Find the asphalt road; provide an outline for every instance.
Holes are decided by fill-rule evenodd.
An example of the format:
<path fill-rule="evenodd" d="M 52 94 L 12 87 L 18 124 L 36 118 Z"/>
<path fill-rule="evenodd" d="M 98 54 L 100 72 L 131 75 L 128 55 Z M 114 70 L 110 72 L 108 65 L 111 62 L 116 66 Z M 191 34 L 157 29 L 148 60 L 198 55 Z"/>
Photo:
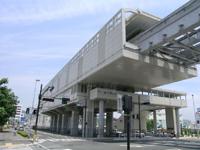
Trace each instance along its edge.
<path fill-rule="evenodd" d="M 80 138 L 65 136 L 54 134 L 43 132 L 38 132 L 39 138 L 37 142 L 33 143 L 29 140 L 22 140 L 20 137 L 16 136 L 14 141 L 13 139 L 12 141 L 13 134 L 5 133 L 2 134 L 6 134 L 7 139 L 4 139 L 4 144 L 0 139 L 0 150 L 126 150 L 126 143 L 124 142 L 117 143 L 113 143 L 95 142 L 91 140 L 87 140 Z M 161 140 L 163 141 L 152 141 L 132 142 L 131 145 L 131 150 L 185 150 L 200 149 L 200 144 L 196 143 L 170 140 L 172 141 L 165 141 Z M 15 142 L 18 141 L 17 143 Z"/>

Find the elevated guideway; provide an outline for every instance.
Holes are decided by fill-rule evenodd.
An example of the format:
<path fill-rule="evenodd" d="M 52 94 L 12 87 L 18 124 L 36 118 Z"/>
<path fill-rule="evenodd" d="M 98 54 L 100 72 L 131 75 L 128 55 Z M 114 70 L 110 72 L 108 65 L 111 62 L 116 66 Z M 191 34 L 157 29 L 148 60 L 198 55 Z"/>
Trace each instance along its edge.
<path fill-rule="evenodd" d="M 141 54 L 149 55 L 161 58 L 169 62 L 180 64 L 188 67 L 199 63 L 200 59 L 200 0 L 192 0 L 165 18 L 155 25 L 144 32 L 131 39 L 130 42 L 136 44 L 139 48 Z"/>

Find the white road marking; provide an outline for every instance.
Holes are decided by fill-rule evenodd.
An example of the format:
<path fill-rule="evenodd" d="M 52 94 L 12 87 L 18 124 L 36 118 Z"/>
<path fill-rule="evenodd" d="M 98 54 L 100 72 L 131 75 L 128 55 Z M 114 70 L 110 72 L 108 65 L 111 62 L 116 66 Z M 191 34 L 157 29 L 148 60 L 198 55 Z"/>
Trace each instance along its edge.
<path fill-rule="evenodd" d="M 31 150 L 33 150 L 30 145 L 26 145 L 26 147 L 27 147 Z"/>
<path fill-rule="evenodd" d="M 135 144 L 131 144 L 130 147 L 135 148 L 133 147 L 138 148 L 146 147 L 155 146 L 153 145 L 145 145 L 147 144 L 143 145 Z M 125 144 L 123 144 L 119 146 L 123 147 L 126 147 L 128 145 Z"/>
<path fill-rule="evenodd" d="M 71 149 L 63 149 L 66 150 L 73 150 Z"/>
<path fill-rule="evenodd" d="M 38 145 L 42 148 L 46 150 L 51 150 L 46 147 L 38 143 L 36 144 Z"/>
<path fill-rule="evenodd" d="M 66 139 L 60 139 L 51 138 L 47 139 L 38 139 L 38 141 L 34 143 L 36 144 L 40 143 L 39 144 L 43 143 L 47 141 L 54 142 L 60 142 L 58 141 L 65 142 L 82 142 L 87 140 L 83 139 L 73 138 L 68 139 L 70 138 Z"/>
<path fill-rule="evenodd" d="M 168 150 L 181 150 L 183 149 L 173 148 L 171 149 L 165 149 Z"/>

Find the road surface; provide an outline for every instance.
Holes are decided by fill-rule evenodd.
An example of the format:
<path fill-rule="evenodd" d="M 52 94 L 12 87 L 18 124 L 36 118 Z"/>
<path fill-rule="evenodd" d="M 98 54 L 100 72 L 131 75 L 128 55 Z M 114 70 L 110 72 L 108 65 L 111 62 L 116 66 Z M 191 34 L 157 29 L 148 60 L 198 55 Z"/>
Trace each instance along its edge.
<path fill-rule="evenodd" d="M 0 150 L 126 150 L 126 143 L 124 142 L 115 143 L 95 142 L 92 140 L 87 140 L 82 138 L 66 136 L 48 133 L 39 131 L 38 134 L 39 138 L 37 142 L 33 143 L 28 139 L 21 138 L 20 136 L 14 136 L 12 132 L 8 132 L 0 133 L 1 137 L 0 142 Z M 147 141 L 137 142 L 131 143 L 131 150 L 185 150 L 200 149 L 200 144 L 197 142 L 189 142 L 177 141 L 173 140 L 167 141 L 161 140 L 163 141 L 158 141 L 154 140 L 156 141 Z"/>

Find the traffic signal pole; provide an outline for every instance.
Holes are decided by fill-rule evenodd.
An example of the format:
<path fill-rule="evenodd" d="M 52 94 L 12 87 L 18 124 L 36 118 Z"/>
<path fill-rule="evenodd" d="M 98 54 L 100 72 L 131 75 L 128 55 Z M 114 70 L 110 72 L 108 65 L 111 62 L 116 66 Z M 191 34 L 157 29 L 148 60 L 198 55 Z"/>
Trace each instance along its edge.
<path fill-rule="evenodd" d="M 126 130 L 127 134 L 127 150 L 130 150 L 130 113 L 129 111 L 126 115 L 127 119 L 127 132 Z"/>
<path fill-rule="evenodd" d="M 127 141 L 127 150 L 130 150 L 130 114 L 132 111 L 132 96 L 129 96 L 125 95 L 122 97 L 123 107 L 122 105 L 124 112 L 124 117 L 126 117 L 126 127 Z M 125 118 L 124 119 L 125 121 Z"/>
<path fill-rule="evenodd" d="M 36 114 L 36 119 L 35 126 L 34 130 L 35 130 L 33 138 L 33 142 L 37 139 L 37 135 L 38 123 L 39 112 L 40 108 L 40 104 L 42 100 L 45 101 L 54 102 L 54 99 L 58 99 L 62 100 L 62 104 L 67 104 L 68 100 L 69 101 L 71 100 L 68 98 L 42 98 L 47 91 L 48 91 L 52 92 L 54 88 L 54 86 L 49 86 L 42 92 L 43 85 L 41 83 L 40 90 L 38 98 L 38 102 Z"/>
<path fill-rule="evenodd" d="M 40 87 L 40 92 L 38 98 L 38 102 L 36 114 L 36 118 L 35 127 L 35 131 L 33 140 L 34 142 L 37 138 L 37 132 L 38 120 L 39 112 L 41 99 L 42 97 L 42 83 Z"/>

